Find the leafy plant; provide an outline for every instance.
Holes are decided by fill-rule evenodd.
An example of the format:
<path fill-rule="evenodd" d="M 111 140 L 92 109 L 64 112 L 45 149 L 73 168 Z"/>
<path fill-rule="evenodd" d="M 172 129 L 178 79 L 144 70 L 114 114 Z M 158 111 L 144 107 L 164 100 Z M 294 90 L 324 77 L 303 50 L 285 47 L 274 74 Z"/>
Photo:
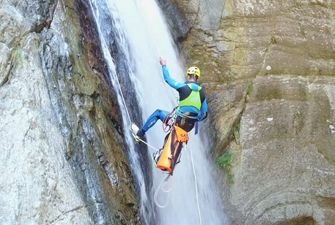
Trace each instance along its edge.
<path fill-rule="evenodd" d="M 225 152 L 225 153 L 218 158 L 217 158 L 216 162 L 220 168 L 227 169 L 231 167 L 231 165 L 232 153 L 229 152 Z"/>
<path fill-rule="evenodd" d="M 227 176 L 228 181 L 230 184 L 234 183 L 234 177 L 232 173 L 231 174 L 232 162 L 232 158 L 233 154 L 229 152 L 226 151 L 224 154 L 217 158 L 216 162 L 218 166 L 222 168 L 225 172 Z"/>

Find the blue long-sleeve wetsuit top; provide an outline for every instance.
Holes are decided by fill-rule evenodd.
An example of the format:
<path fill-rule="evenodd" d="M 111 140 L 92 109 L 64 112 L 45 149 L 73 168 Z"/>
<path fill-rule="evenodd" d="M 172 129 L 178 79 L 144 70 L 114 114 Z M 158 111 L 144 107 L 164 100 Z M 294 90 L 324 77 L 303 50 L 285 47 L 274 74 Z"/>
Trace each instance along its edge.
<path fill-rule="evenodd" d="M 179 109 L 180 113 L 184 113 L 188 112 L 195 113 L 198 115 L 196 120 L 200 121 L 206 118 L 207 110 L 208 110 L 207 105 L 204 88 L 199 85 L 198 83 L 194 82 L 180 82 L 176 81 L 170 77 L 170 75 L 166 65 L 163 65 L 162 68 L 164 79 L 170 86 L 178 91 L 179 95 L 179 101 L 181 101 L 189 96 L 192 91 L 200 91 L 201 106 L 200 110 L 193 106 L 180 106 Z"/>

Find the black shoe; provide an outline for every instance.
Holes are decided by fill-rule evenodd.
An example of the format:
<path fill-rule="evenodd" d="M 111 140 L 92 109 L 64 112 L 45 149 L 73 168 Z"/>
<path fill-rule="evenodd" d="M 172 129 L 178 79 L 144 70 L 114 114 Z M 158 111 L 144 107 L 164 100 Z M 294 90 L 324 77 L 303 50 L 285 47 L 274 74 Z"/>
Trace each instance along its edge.
<path fill-rule="evenodd" d="M 141 128 L 136 134 L 137 137 L 143 140 L 145 137 L 145 135 L 143 131 L 142 130 Z"/>
<path fill-rule="evenodd" d="M 131 131 L 134 138 L 136 142 L 140 142 L 139 141 L 144 139 L 144 131 L 143 133 L 142 129 L 139 129 L 136 124 L 133 123 L 131 127 Z"/>

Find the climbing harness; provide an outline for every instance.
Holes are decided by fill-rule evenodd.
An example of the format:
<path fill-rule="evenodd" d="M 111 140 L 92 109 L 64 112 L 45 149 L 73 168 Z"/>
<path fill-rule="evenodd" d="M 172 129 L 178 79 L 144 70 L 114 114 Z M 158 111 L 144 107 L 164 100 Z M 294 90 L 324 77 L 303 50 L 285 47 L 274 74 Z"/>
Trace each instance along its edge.
<path fill-rule="evenodd" d="M 175 111 L 177 107 L 175 107 L 164 119 L 162 124 L 163 128 L 163 131 L 166 133 L 170 132 L 173 126 L 174 125 L 175 125 L 177 117 L 177 113 L 176 115 Z"/>

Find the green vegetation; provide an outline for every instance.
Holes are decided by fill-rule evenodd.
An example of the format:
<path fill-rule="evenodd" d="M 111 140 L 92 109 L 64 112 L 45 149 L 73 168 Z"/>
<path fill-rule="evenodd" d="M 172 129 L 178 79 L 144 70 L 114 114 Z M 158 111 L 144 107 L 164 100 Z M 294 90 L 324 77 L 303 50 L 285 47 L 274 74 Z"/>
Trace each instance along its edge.
<path fill-rule="evenodd" d="M 247 86 L 246 90 L 246 94 L 249 95 L 252 93 L 253 89 L 253 83 L 249 83 Z"/>
<path fill-rule="evenodd" d="M 271 38 L 271 44 L 277 44 L 277 40 L 273 35 Z"/>
<path fill-rule="evenodd" d="M 239 136 L 240 132 L 240 120 L 238 120 L 235 124 L 234 122 L 233 129 L 233 134 L 236 144 L 239 144 L 239 140 L 240 134 Z"/>
<path fill-rule="evenodd" d="M 232 168 L 232 158 L 233 154 L 227 151 L 224 154 L 217 158 L 216 162 L 218 166 L 224 170 L 227 177 L 228 182 L 231 184 L 235 183 L 234 182 L 234 175 L 233 175 L 231 170 Z"/>

